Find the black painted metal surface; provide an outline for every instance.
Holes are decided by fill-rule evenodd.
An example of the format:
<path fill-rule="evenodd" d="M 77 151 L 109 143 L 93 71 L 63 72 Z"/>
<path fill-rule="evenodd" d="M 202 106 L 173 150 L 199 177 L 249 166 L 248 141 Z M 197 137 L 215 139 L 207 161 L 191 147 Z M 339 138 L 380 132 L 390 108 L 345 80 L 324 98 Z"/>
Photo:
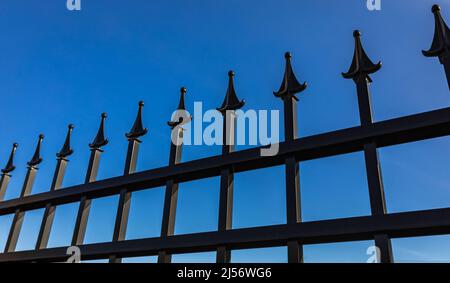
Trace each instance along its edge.
<path fill-rule="evenodd" d="M 82 260 L 106 258 L 111 262 L 121 262 L 122 257 L 157 255 L 160 263 L 171 262 L 171 254 L 191 252 L 217 251 L 217 262 L 231 262 L 231 250 L 236 249 L 281 246 L 288 247 L 288 262 L 303 262 L 303 244 L 366 240 L 374 240 L 380 251 L 381 262 L 393 262 L 391 243 L 392 238 L 450 234 L 450 208 L 387 214 L 378 152 L 378 148 L 450 135 L 450 107 L 419 114 L 373 123 L 369 87 L 372 82 L 370 75 L 381 69 L 381 62 L 374 64 L 365 52 L 361 42 L 361 32 L 354 31 L 355 48 L 352 62 L 348 72 L 341 74 L 355 83 L 361 126 L 336 131 L 298 139 L 297 103 L 300 99 L 295 95 L 306 90 L 307 85 L 298 81 L 293 71 L 290 52 L 285 54 L 286 63 L 284 76 L 280 88 L 274 95 L 282 100 L 284 107 L 284 142 L 280 142 L 278 155 L 262 156 L 260 147 L 234 152 L 235 111 L 244 105 L 244 101 L 238 99 L 234 87 L 234 72 L 230 71 L 228 87 L 222 106 L 217 109 L 224 116 L 223 147 L 221 155 L 181 163 L 181 156 L 183 132 L 182 124 L 188 122 L 192 117 L 185 116 L 167 122 L 172 131 L 168 166 L 144 171 L 136 172 L 137 158 L 141 137 L 148 133 L 142 122 L 143 101 L 139 103 L 138 113 L 131 130 L 126 135 L 128 146 L 123 176 L 96 181 L 102 147 L 108 143 L 104 133 L 106 114 L 102 113 L 100 126 L 93 142 L 89 145 L 91 154 L 84 184 L 65 188 L 61 188 L 69 157 L 73 152 L 69 144 L 73 126 L 69 127 L 63 147 L 57 155 L 57 164 L 49 192 L 30 195 L 38 165 L 43 161 L 39 151 L 44 136 L 40 135 L 34 155 L 28 163 L 28 169 L 20 198 L 2 201 L 15 166 L 13 158 L 18 144 L 14 144 L 5 168 L 1 170 L 0 189 L 0 215 L 15 214 L 4 252 L 0 254 L 0 262 L 21 261 L 64 261 L 68 256 L 66 252 L 68 247 L 47 248 L 56 206 L 67 203 L 80 202 L 72 243 L 81 249 Z M 301 222 L 299 162 L 358 151 L 364 153 L 371 209 L 371 216 L 357 217 L 309 222 Z M 233 193 L 233 179 L 235 173 L 269 167 L 285 165 L 286 191 L 286 224 L 244 229 L 232 229 Z M 179 235 L 174 235 L 178 189 L 179 183 L 206 178 L 215 176 L 221 176 L 218 230 L 213 232 Z M 125 240 L 132 192 L 159 187 L 166 187 L 161 233 L 160 237 L 135 240 Z M 112 241 L 107 243 L 87 244 L 83 243 L 92 198 L 120 195 Z M 438 57 L 444 67 L 450 87 L 450 31 L 441 14 L 438 6 L 434 4 L 432 11 L 435 17 L 435 31 L 431 49 L 422 53 L 428 57 Z M 45 208 L 35 250 L 15 252 L 25 212 L 39 208 Z M 177 111 L 185 111 L 186 88 L 182 87 Z"/>

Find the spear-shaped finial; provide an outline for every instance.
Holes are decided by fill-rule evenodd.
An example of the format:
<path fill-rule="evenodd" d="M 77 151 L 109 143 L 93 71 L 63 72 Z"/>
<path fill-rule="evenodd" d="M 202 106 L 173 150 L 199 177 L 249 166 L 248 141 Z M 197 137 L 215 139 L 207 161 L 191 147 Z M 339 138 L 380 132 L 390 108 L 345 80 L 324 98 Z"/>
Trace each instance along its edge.
<path fill-rule="evenodd" d="M 443 61 L 443 56 L 450 56 L 450 30 L 443 19 L 440 12 L 441 8 L 437 5 L 433 5 L 432 9 L 435 19 L 435 29 L 433 41 L 431 47 L 428 51 L 422 51 L 423 55 L 427 57 L 439 57 L 442 64 Z"/>
<path fill-rule="evenodd" d="M 180 98 L 179 103 L 177 109 L 177 111 L 186 111 L 185 104 L 185 96 L 187 92 L 187 90 L 185 87 L 181 87 L 180 90 Z M 183 119 L 183 117 L 179 116 L 178 119 L 178 121 L 168 121 L 167 124 L 173 129 L 177 126 L 184 122 L 188 122 Z M 192 117 L 187 117 L 185 118 L 189 119 Z"/>
<path fill-rule="evenodd" d="M 16 150 L 18 146 L 18 144 L 16 143 L 14 143 L 8 160 L 7 164 L 3 170 L 2 168 L 1 172 L 4 174 L 7 174 L 11 172 L 15 169 L 14 162 L 14 157 Z"/>
<path fill-rule="evenodd" d="M 74 127 L 74 125 L 73 124 L 69 124 L 68 127 L 68 129 L 65 141 L 63 146 L 59 153 L 58 153 L 55 155 L 59 158 L 65 158 L 69 156 L 73 153 L 73 149 L 72 151 L 70 144 L 71 133 Z"/>
<path fill-rule="evenodd" d="M 27 164 L 30 167 L 35 167 L 42 162 L 43 159 L 40 156 L 40 149 L 42 141 L 45 135 L 41 134 L 40 133 L 38 141 L 34 154 L 32 158 Z"/>
<path fill-rule="evenodd" d="M 148 132 L 148 129 L 143 127 L 142 116 L 142 109 L 144 106 L 144 102 L 142 101 L 140 101 L 138 105 L 138 113 L 135 121 L 129 133 L 125 134 L 126 137 L 130 139 L 136 139 L 144 135 Z"/>
<path fill-rule="evenodd" d="M 100 148 L 108 143 L 108 139 L 105 139 L 104 132 L 104 122 L 107 116 L 107 114 L 106 113 L 102 113 L 101 116 L 101 121 L 100 126 L 98 130 L 97 134 L 93 142 L 89 144 L 89 147 L 92 149 L 100 149 Z"/>
<path fill-rule="evenodd" d="M 185 87 L 181 87 L 180 90 L 180 98 L 177 110 L 186 110 L 185 107 L 185 96 L 187 92 L 187 89 Z"/>
<path fill-rule="evenodd" d="M 285 55 L 286 62 L 285 66 L 285 70 L 282 83 L 278 91 L 273 93 L 276 97 L 280 98 L 291 97 L 298 101 L 298 98 L 294 94 L 304 91 L 307 87 L 307 83 L 300 84 L 297 79 L 293 71 L 291 61 L 292 56 L 290 52 L 286 52 Z"/>
<path fill-rule="evenodd" d="M 347 73 L 342 73 L 342 76 L 347 79 L 352 79 L 356 81 L 361 75 L 367 78 L 369 82 L 373 82 L 368 75 L 374 73 L 380 69 L 382 65 L 381 61 L 375 64 L 371 61 L 365 52 L 362 46 L 360 36 L 361 38 L 361 34 L 359 30 L 355 30 L 353 33 L 355 40 L 355 47 L 353 59 L 352 63 Z"/>
<path fill-rule="evenodd" d="M 241 100 L 241 101 L 238 99 L 235 91 L 234 86 L 233 78 L 235 74 L 234 71 L 229 70 L 231 71 L 228 72 L 229 80 L 228 86 L 227 90 L 226 95 L 221 107 L 216 109 L 219 111 L 223 113 L 228 110 L 234 110 L 239 109 L 243 107 L 245 103 L 245 100 Z"/>

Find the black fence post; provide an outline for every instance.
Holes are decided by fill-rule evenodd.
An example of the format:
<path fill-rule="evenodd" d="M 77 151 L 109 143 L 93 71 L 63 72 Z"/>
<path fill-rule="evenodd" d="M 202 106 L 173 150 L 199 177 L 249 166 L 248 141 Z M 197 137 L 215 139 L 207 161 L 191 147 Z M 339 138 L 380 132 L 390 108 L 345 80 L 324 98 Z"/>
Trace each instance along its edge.
<path fill-rule="evenodd" d="M 177 110 L 172 120 L 167 123 L 171 129 L 171 142 L 170 149 L 169 166 L 173 166 L 181 162 L 182 155 L 183 131 L 182 125 L 190 121 L 191 117 L 187 115 L 185 104 L 185 97 L 187 90 L 184 86 L 180 90 L 180 98 Z M 179 184 L 174 180 L 170 180 L 166 182 L 165 196 L 163 212 L 163 216 L 161 228 L 161 237 L 165 237 L 172 236 L 174 233 L 178 194 Z M 170 263 L 173 257 L 165 251 L 160 251 L 158 255 L 158 263 Z"/>
<path fill-rule="evenodd" d="M 96 136 L 93 142 L 89 145 L 91 152 L 89 163 L 85 179 L 85 183 L 89 183 L 95 181 L 97 176 L 101 153 L 104 151 L 100 148 L 108 143 L 108 141 L 104 135 L 104 122 L 106 118 L 106 113 L 102 113 L 100 126 Z M 72 241 L 72 246 L 80 245 L 83 244 L 84 239 L 92 200 L 87 198 L 86 196 L 83 196 L 80 201 L 80 204 L 76 219 Z"/>
<path fill-rule="evenodd" d="M 67 165 L 68 161 L 67 157 L 71 155 L 73 151 L 70 146 L 70 139 L 71 133 L 74 127 L 71 123 L 68 127 L 68 130 L 64 144 L 60 152 L 56 154 L 57 158 L 57 163 L 54 174 L 51 186 L 50 191 L 54 191 L 61 188 Z M 54 218 L 55 212 L 56 207 L 49 203 L 48 203 L 45 208 L 43 217 L 38 236 L 35 249 L 37 250 L 46 248 L 47 246 Z"/>
<path fill-rule="evenodd" d="M 235 110 L 242 108 L 246 104 L 244 100 L 239 100 L 235 92 L 233 78 L 235 74 L 232 70 L 228 72 L 229 80 L 226 95 L 221 107 L 217 109 L 223 115 L 223 135 L 222 139 L 223 143 L 222 148 L 222 155 L 225 156 L 234 151 L 235 147 L 236 113 L 235 115 Z M 232 167 L 222 168 L 221 172 L 219 200 L 219 208 L 218 231 L 225 231 L 232 228 L 233 195 L 234 185 L 234 171 Z M 229 263 L 231 260 L 231 250 L 224 246 L 217 247 L 216 262 L 219 263 Z"/>
<path fill-rule="evenodd" d="M 371 107 L 369 85 L 372 81 L 369 75 L 378 71 L 381 67 L 381 62 L 374 64 L 365 53 L 360 40 L 361 34 L 357 29 L 353 34 L 355 41 L 355 49 L 352 64 L 347 73 L 342 74 L 344 78 L 353 79 L 356 85 L 361 126 L 366 127 L 371 126 L 373 122 L 372 117 L 372 111 Z M 380 165 L 377 149 L 377 143 L 368 141 L 364 146 L 364 153 L 371 208 L 372 215 L 383 215 L 387 213 Z M 374 237 L 376 247 L 380 250 L 380 262 L 385 263 L 393 262 L 391 243 L 388 235 L 381 234 Z"/>
<path fill-rule="evenodd" d="M 1 173 L 0 184 L 0 202 L 4 200 L 4 195 L 5 197 L 7 187 L 9 183 L 11 177 L 10 173 L 15 169 L 14 162 L 14 157 L 18 144 L 14 143 L 7 163 L 4 169 L 1 170 L 2 174 Z"/>
<path fill-rule="evenodd" d="M 300 84 L 297 79 L 293 71 L 291 63 L 292 54 L 286 51 L 285 56 L 285 70 L 282 83 L 278 91 L 273 93 L 275 96 L 283 100 L 284 108 L 284 133 L 286 142 L 291 142 L 298 138 L 298 129 L 297 125 L 298 121 L 297 116 L 297 104 L 298 98 L 294 95 L 303 91 L 308 87 L 306 83 Z M 301 222 L 301 209 L 299 165 L 295 157 L 292 156 L 285 159 L 286 196 L 286 208 L 287 224 L 293 224 Z M 287 245 L 288 253 L 288 263 L 299 263 L 303 262 L 303 246 L 297 241 L 288 241 Z"/>
<path fill-rule="evenodd" d="M 433 5 L 432 10 L 435 20 L 435 31 L 433 41 L 431 46 L 428 51 L 422 51 L 423 55 L 427 57 L 438 57 L 441 64 L 443 64 L 446 75 L 447 80 L 449 89 L 450 89 L 450 30 L 443 19 L 440 13 L 441 9 L 438 5 Z"/>
<path fill-rule="evenodd" d="M 125 159 L 124 175 L 128 175 L 134 173 L 136 170 L 139 147 L 141 142 L 139 138 L 147 133 L 147 129 L 143 127 L 142 118 L 142 109 L 144 105 L 143 101 L 139 102 L 138 114 L 130 132 L 125 135 L 128 140 L 128 146 L 126 160 Z M 125 240 L 131 201 L 131 192 L 128 192 L 126 188 L 123 188 L 120 192 L 118 207 L 116 216 L 112 242 L 115 242 Z M 109 260 L 110 263 L 121 263 L 122 258 L 112 255 Z"/>
<path fill-rule="evenodd" d="M 40 149 L 42 141 L 44 137 L 42 134 L 40 134 L 35 152 L 31 160 L 27 163 L 28 167 L 27 173 L 25 179 L 20 196 L 20 198 L 30 195 L 38 168 L 37 166 L 42 162 L 42 158 L 40 156 Z M 24 219 L 25 212 L 18 209 L 15 212 L 5 247 L 5 252 L 12 252 L 15 250 Z"/>

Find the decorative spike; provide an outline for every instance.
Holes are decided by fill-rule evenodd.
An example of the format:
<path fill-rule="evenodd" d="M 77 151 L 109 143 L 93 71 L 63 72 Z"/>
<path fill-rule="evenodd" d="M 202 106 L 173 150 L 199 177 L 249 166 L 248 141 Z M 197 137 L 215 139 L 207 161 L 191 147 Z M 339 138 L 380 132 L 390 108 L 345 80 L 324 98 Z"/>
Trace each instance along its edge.
<path fill-rule="evenodd" d="M 361 42 L 361 34 L 359 30 L 355 30 L 353 33 L 355 40 L 355 47 L 353 59 L 352 63 L 347 73 L 342 73 L 342 76 L 347 79 L 351 79 L 356 80 L 359 76 L 363 75 L 367 78 L 369 82 L 373 82 L 372 81 L 369 75 L 370 74 L 374 73 L 380 69 L 382 65 L 381 61 L 375 64 L 370 60 L 363 48 Z"/>
<path fill-rule="evenodd" d="M 101 116 L 101 121 L 100 126 L 98 130 L 97 134 L 94 140 L 89 146 L 92 149 L 100 149 L 100 148 L 108 143 L 108 139 L 105 139 L 104 132 L 104 122 L 107 116 L 107 114 L 106 113 L 102 113 Z"/>
<path fill-rule="evenodd" d="M 297 79 L 293 71 L 291 61 L 292 56 L 290 52 L 286 52 L 285 55 L 286 62 L 285 66 L 285 70 L 282 83 L 278 91 L 273 93 L 275 96 L 280 98 L 291 97 L 298 101 L 298 98 L 294 94 L 304 91 L 307 87 L 307 83 L 300 84 Z"/>
<path fill-rule="evenodd" d="M 180 96 L 179 104 L 177 110 L 186 110 L 185 107 L 185 96 L 187 92 L 187 89 L 185 87 L 181 87 L 180 92 L 181 93 Z"/>
<path fill-rule="evenodd" d="M 423 55 L 427 57 L 439 57 L 442 63 L 444 55 L 450 56 L 450 30 L 449 28 L 443 19 L 440 12 L 441 8 L 437 5 L 433 5 L 432 10 L 433 15 L 434 13 L 435 21 L 435 29 L 433 41 L 431 47 L 428 51 L 422 51 Z"/>
<path fill-rule="evenodd" d="M 71 133 L 74 127 L 73 123 L 68 125 L 68 130 L 64 144 L 62 148 L 58 154 L 57 152 L 56 156 L 59 158 L 63 158 L 63 159 L 69 156 L 73 153 L 73 151 L 70 146 L 70 141 Z"/>
<path fill-rule="evenodd" d="M 179 103 L 177 109 L 179 111 L 185 111 L 185 96 L 187 92 L 187 90 L 185 87 L 181 87 L 180 90 L 180 98 Z M 183 117 L 178 117 L 178 121 L 170 121 L 166 123 L 171 127 L 172 130 L 174 128 L 182 123 L 183 123 Z"/>
<path fill-rule="evenodd" d="M 228 110 L 234 110 L 239 109 L 243 107 L 245 103 L 245 100 L 241 100 L 241 101 L 238 99 L 235 91 L 234 86 L 233 78 L 235 74 L 231 69 L 228 73 L 229 79 L 228 87 L 227 90 L 226 95 L 221 107 L 216 109 L 222 113 Z"/>
<path fill-rule="evenodd" d="M 0 171 L 4 174 L 7 174 L 15 170 L 14 161 L 14 157 L 16 150 L 18 146 L 18 144 L 16 143 L 14 143 L 9 157 L 8 162 L 5 168 Z"/>
<path fill-rule="evenodd" d="M 35 167 L 42 162 L 43 159 L 40 156 L 40 149 L 42 141 L 45 135 L 41 134 L 40 133 L 36 149 L 34 154 L 32 158 L 27 164 L 30 167 Z"/>
<path fill-rule="evenodd" d="M 142 109 L 144 106 L 144 102 L 142 101 L 140 101 L 138 105 L 139 105 L 138 112 L 136 119 L 129 133 L 125 134 L 126 137 L 130 139 L 136 139 L 140 137 L 145 135 L 148 131 L 148 129 L 143 127 L 142 116 Z"/>

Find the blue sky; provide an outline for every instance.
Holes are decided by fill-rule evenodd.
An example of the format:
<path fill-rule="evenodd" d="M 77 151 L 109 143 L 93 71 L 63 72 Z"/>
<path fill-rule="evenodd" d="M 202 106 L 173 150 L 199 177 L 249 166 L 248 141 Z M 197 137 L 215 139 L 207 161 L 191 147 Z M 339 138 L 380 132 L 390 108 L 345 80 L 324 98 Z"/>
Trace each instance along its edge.
<path fill-rule="evenodd" d="M 328 1 L 324 0 L 282 1 L 257 0 L 165 1 L 82 0 L 82 11 L 67 11 L 64 0 L 46 1 L 4 0 L 0 2 L 0 93 L 2 100 L 0 126 L 0 162 L 6 163 L 12 142 L 18 142 L 16 167 L 5 198 L 12 199 L 19 195 L 26 170 L 26 162 L 31 159 L 38 134 L 45 133 L 42 151 L 43 158 L 33 191 L 37 193 L 48 191 L 55 164 L 55 153 L 62 147 L 68 122 L 75 124 L 72 143 L 75 151 L 69 162 L 64 187 L 83 182 L 89 154 L 88 146 L 97 131 L 101 111 L 107 113 L 106 134 L 110 142 L 104 149 L 98 179 L 122 175 L 127 144 L 124 134 L 132 125 L 139 100 L 145 100 L 144 125 L 150 129 L 141 146 L 138 171 L 167 165 L 170 139 L 166 122 L 177 105 L 180 86 L 188 87 L 187 108 L 192 110 L 194 101 L 202 101 L 204 110 L 219 107 L 226 91 L 227 71 L 232 68 L 236 73 L 235 82 L 237 94 L 247 102 L 244 109 L 282 109 L 282 103 L 271 94 L 279 86 L 283 72 L 285 51 L 292 51 L 294 69 L 299 79 L 308 82 L 309 88 L 299 96 L 299 132 L 301 137 L 359 125 L 354 83 L 339 76 L 350 65 L 353 52 L 352 31 L 357 28 L 362 31 L 364 48 L 374 61 L 383 60 L 383 68 L 373 76 L 372 101 L 376 121 L 442 108 L 450 106 L 450 98 L 442 67 L 437 60 L 423 57 L 420 51 L 430 46 L 434 28 L 431 6 L 435 3 L 441 4 L 443 17 L 450 23 L 450 2 L 442 0 L 382 0 L 382 11 L 367 11 L 365 0 Z M 448 162 L 450 137 L 380 149 L 388 211 L 394 212 L 450 206 L 450 183 Z M 305 221 L 365 215 L 370 212 L 362 152 L 301 163 L 302 212 Z M 233 226 L 237 228 L 285 223 L 283 167 L 236 174 Z M 181 184 L 175 232 L 179 234 L 217 230 L 219 178 L 203 180 Z M 161 223 L 164 188 L 134 193 L 127 239 L 158 236 Z M 393 240 L 396 261 L 450 261 L 450 236 Z M 367 258 L 365 251 L 372 241 L 305 246 L 305 260 L 309 262 L 338 261 L 364 262 Z M 109 241 L 112 236 L 117 197 L 94 200 L 85 243 Z M 77 203 L 58 207 L 49 246 L 67 245 L 70 241 Z M 286 260 L 286 248 L 233 251 L 233 261 L 257 261 L 282 262 Z M 19 250 L 33 248 L 42 211 L 28 211 L 18 245 Z M 220 147 L 190 146 L 184 148 L 183 161 L 220 154 Z M 214 261 L 214 253 L 176 255 L 173 261 Z M 3 249 L 12 216 L 0 216 L 0 249 Z M 134 260 L 155 261 L 154 257 Z"/>

